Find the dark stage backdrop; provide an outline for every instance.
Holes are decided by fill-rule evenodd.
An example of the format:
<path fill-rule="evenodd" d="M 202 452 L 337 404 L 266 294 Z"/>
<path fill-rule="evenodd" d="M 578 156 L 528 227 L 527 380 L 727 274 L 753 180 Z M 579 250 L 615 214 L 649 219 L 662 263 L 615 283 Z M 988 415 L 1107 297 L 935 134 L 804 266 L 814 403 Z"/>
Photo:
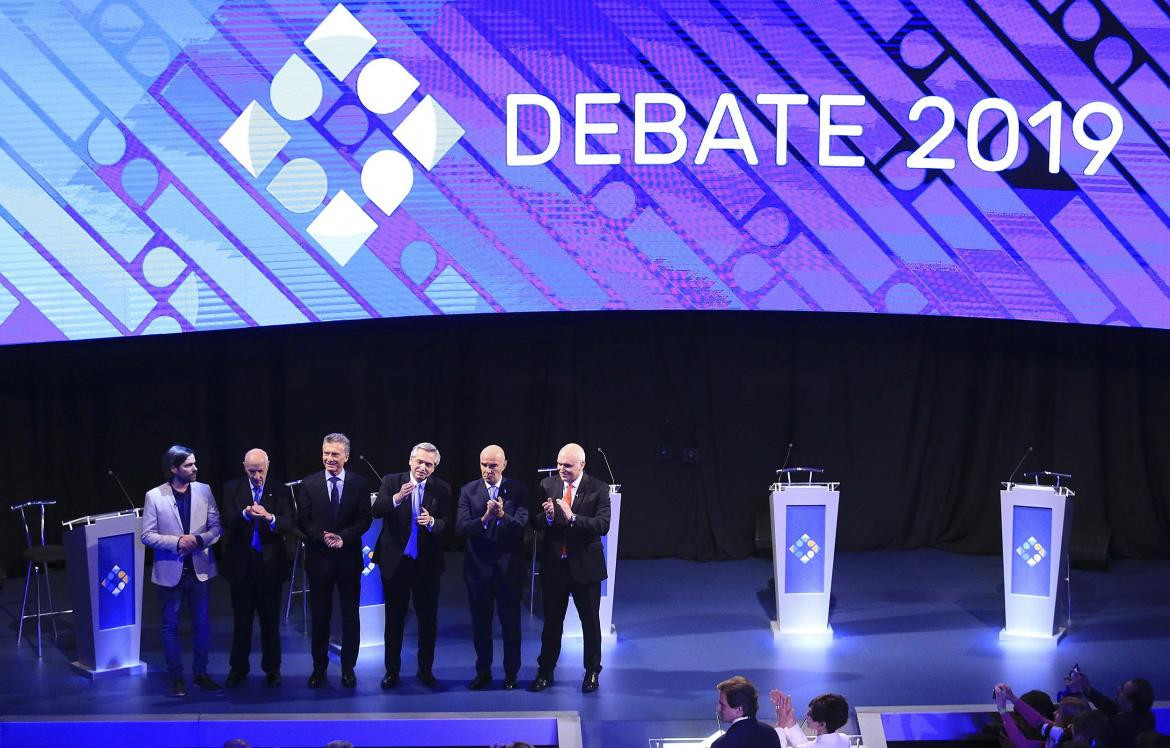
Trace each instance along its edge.
<path fill-rule="evenodd" d="M 1036 448 L 1024 470 L 1048 468 L 1074 473 L 1078 528 L 1113 527 L 1113 554 L 1141 558 L 1170 556 L 1170 334 L 1161 331 L 917 317 L 775 313 L 622 313 L 417 318 L 107 341 L 0 348 L 1 494 L 5 504 L 38 496 L 57 498 L 57 519 L 125 506 L 106 469 L 119 472 L 139 506 L 145 491 L 162 480 L 160 456 L 173 441 L 196 449 L 201 479 L 216 487 L 238 474 L 244 450 L 261 445 L 273 456 L 273 475 L 283 480 L 319 469 L 320 436 L 335 429 L 350 434 L 355 456 L 348 468 L 365 472 L 355 455 L 364 453 L 381 471 L 402 470 L 414 442 L 432 440 L 443 450 L 438 474 L 456 486 L 475 478 L 479 448 L 494 441 L 508 450 L 508 475 L 536 485 L 536 468 L 552 464 L 560 444 L 576 439 L 588 449 L 588 472 L 609 479 L 595 447 L 605 448 L 624 490 L 621 548 L 623 557 L 735 558 L 753 553 L 754 516 L 766 506 L 769 485 L 790 441 L 795 443 L 791 462 L 826 467 L 826 478 L 843 482 L 838 546 L 843 550 L 935 547 L 974 554 L 998 550 L 998 488 L 1029 444 Z M 8 574 L 18 573 L 22 540 L 13 514 L 4 522 L 3 551 Z M 680 460 L 689 447 L 698 451 L 693 465 Z"/>

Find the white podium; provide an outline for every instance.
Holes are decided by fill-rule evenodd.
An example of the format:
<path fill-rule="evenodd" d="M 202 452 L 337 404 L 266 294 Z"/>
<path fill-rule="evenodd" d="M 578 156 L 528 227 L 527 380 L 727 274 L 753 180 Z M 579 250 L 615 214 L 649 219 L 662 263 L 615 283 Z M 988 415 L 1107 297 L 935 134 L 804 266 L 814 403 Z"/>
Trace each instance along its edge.
<path fill-rule="evenodd" d="M 771 625 L 774 637 L 801 636 L 832 636 L 832 630 L 828 623 L 839 499 L 838 483 L 812 482 L 813 476 L 823 471 L 815 468 L 788 468 L 777 472 L 785 479 L 772 485 L 770 505 L 777 618 Z M 808 482 L 790 482 L 792 473 L 808 473 Z"/>
<path fill-rule="evenodd" d="M 613 597 L 616 579 L 616 568 L 622 497 L 620 484 L 612 484 L 610 487 L 611 519 L 608 533 L 601 538 L 603 553 L 606 559 L 607 579 L 601 582 L 601 595 L 599 615 L 603 642 L 616 641 L 616 627 L 612 624 L 613 604 Z M 571 599 L 566 611 L 562 636 L 582 638 L 581 620 Z"/>
<path fill-rule="evenodd" d="M 140 540 L 141 526 L 140 509 L 77 518 L 63 523 L 70 591 L 73 606 L 78 659 L 70 665 L 92 680 L 118 675 L 144 673 L 147 669 L 140 656 L 145 548 Z"/>
<path fill-rule="evenodd" d="M 1062 597 L 1061 581 L 1067 577 L 1069 527 L 1071 519 L 1071 490 L 1058 484 L 1060 479 L 1070 477 L 1064 474 L 1041 472 L 1026 475 L 1037 479 L 1035 484 L 1005 483 L 1001 495 L 1001 514 L 1005 625 L 1000 634 L 1001 641 L 1022 639 L 1055 643 L 1065 634 L 1066 628 L 1057 624 L 1057 600 Z M 1039 477 L 1056 477 L 1056 485 L 1040 485 Z"/>

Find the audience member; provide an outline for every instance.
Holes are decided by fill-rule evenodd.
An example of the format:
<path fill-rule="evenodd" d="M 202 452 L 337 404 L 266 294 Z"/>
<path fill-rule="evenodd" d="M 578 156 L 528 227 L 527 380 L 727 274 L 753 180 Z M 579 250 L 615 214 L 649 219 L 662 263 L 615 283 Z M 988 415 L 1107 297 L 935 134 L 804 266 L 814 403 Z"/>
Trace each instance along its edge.
<path fill-rule="evenodd" d="M 781 748 L 781 741 L 776 731 L 765 724 L 757 721 L 756 716 L 758 709 L 758 695 L 755 686 L 743 676 L 734 676 L 716 685 L 719 695 L 717 705 L 717 717 L 720 723 L 726 722 L 730 723 L 725 733 L 712 743 L 711 748 Z"/>
<path fill-rule="evenodd" d="M 1155 719 L 1151 710 L 1154 700 L 1153 688 L 1145 678 L 1134 678 L 1126 681 L 1117 690 L 1113 700 L 1091 686 L 1087 675 L 1077 668 L 1066 681 L 1068 691 L 1081 694 L 1095 707 L 1110 718 L 1107 738 L 1111 748 L 1135 748 L 1136 739 L 1138 735 L 1155 729 Z"/>
<path fill-rule="evenodd" d="M 849 748 L 850 743 L 848 735 L 837 731 L 849 721 L 849 706 L 844 697 L 837 694 L 827 693 L 816 697 L 809 702 L 804 721 L 805 726 L 816 734 L 815 744 L 820 748 Z M 774 689 L 770 693 L 771 700 L 776 710 L 777 720 L 776 731 L 786 744 L 792 748 L 804 748 L 812 744 L 802 728 L 798 725 L 792 705 L 791 696 Z"/>
<path fill-rule="evenodd" d="M 996 705 L 1009 740 L 1015 748 L 1050 748 L 1074 735 L 1075 731 L 1070 729 L 1076 717 L 1091 710 L 1090 705 L 1083 699 L 1075 697 L 1064 697 L 1057 705 L 1053 719 L 1047 719 L 1026 702 L 1015 695 L 1007 684 L 998 684 L 994 690 Z M 1026 736 L 1007 708 L 1009 701 L 1013 706 L 1016 713 L 1031 727 L 1039 731 L 1040 737 L 1032 740 Z"/>

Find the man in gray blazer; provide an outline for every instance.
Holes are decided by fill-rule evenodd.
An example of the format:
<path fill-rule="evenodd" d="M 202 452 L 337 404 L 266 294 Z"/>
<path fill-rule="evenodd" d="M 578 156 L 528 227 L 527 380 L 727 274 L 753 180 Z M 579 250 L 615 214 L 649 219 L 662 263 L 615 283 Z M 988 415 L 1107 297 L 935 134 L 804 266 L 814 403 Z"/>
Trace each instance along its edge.
<path fill-rule="evenodd" d="M 222 687 L 207 675 L 209 640 L 208 599 L 208 580 L 216 574 L 215 561 L 209 549 L 221 536 L 218 508 L 208 484 L 196 482 L 197 470 L 195 455 L 191 449 L 175 444 L 165 454 L 162 465 L 168 481 L 147 492 L 142 517 L 142 543 L 154 551 L 152 582 L 157 585 L 162 608 L 161 633 L 170 680 L 169 696 L 184 697 L 186 693 L 178 632 L 181 605 L 186 601 L 193 621 L 194 683 L 209 691 L 219 691 Z"/>

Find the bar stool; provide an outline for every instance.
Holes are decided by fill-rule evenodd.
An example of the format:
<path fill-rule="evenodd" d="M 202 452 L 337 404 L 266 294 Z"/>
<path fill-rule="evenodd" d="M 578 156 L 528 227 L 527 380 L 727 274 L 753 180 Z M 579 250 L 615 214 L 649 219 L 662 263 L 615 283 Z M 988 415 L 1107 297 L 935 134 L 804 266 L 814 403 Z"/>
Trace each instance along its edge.
<path fill-rule="evenodd" d="M 46 507 L 56 505 L 56 500 L 33 500 L 12 506 L 11 510 L 20 514 L 26 538 L 26 548 L 22 554 L 28 561 L 25 587 L 18 629 L 17 647 L 23 637 L 23 624 L 26 618 L 36 618 L 37 626 L 36 650 L 38 658 L 42 656 L 42 632 L 41 617 L 49 616 L 55 642 L 57 637 L 55 616 L 73 611 L 69 610 L 56 611 L 53 603 L 49 570 L 49 564 L 63 564 L 65 560 L 64 545 L 50 545 L 45 542 Z M 29 584 L 35 574 L 36 613 L 26 613 L 29 594 Z M 42 610 L 41 581 L 43 576 L 49 611 Z M 35 523 L 39 512 L 39 533 L 34 536 L 29 519 L 31 514 Z"/>
<path fill-rule="evenodd" d="M 289 587 L 286 603 L 285 621 L 287 622 L 290 616 L 293 596 L 301 596 L 302 620 L 307 633 L 309 629 L 308 598 L 310 590 L 304 560 L 306 549 L 304 540 L 297 539 L 290 572 Z M 298 566 L 300 573 L 300 585 L 297 584 Z"/>

